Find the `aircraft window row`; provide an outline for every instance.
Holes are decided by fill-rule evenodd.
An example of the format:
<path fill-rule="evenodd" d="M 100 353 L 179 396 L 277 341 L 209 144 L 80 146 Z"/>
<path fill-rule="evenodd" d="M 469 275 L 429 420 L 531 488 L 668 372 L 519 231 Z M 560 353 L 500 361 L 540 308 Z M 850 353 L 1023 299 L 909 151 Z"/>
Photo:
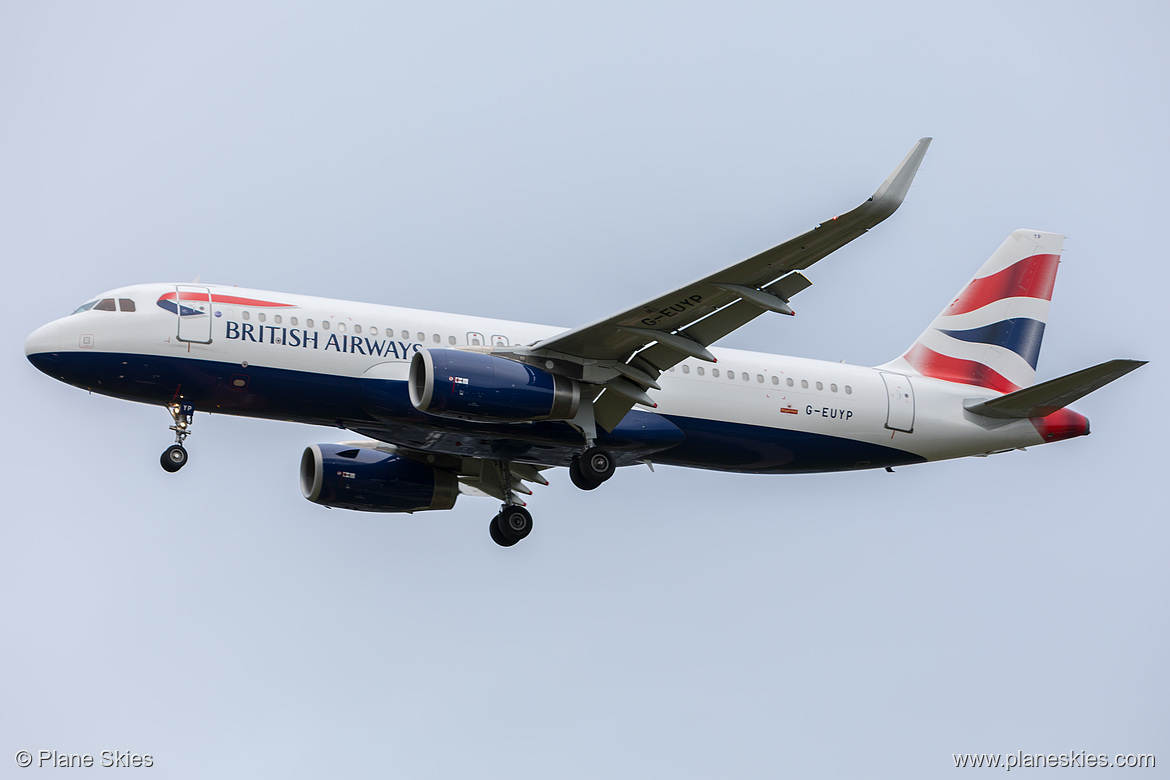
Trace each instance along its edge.
<path fill-rule="evenodd" d="M 468 333 L 467 343 L 473 346 L 480 346 L 485 342 L 482 335 L 475 333 Z M 506 346 L 510 344 L 509 338 L 495 334 L 491 339 L 496 346 Z M 443 335 L 433 332 L 429 337 L 432 343 L 440 346 L 443 342 Z M 380 331 L 377 326 L 369 326 L 364 331 L 373 338 L 379 336 Z M 345 333 L 349 327 L 345 322 L 336 322 L 336 330 L 341 333 Z M 420 331 L 413 334 L 417 342 L 427 341 L 427 334 Z M 123 311 L 133 311 L 133 302 L 123 298 Z M 300 327 L 299 317 L 290 316 L 287 323 L 293 327 Z M 399 331 L 400 338 L 411 341 L 412 333 L 406 329 Z M 352 332 L 356 335 L 363 335 L 363 327 L 359 324 L 352 324 Z M 446 340 L 448 345 L 455 346 L 459 343 L 455 335 L 447 335 Z M 75 313 L 95 307 L 99 302 L 92 301 L 79 308 Z M 282 315 L 276 314 L 271 317 L 275 325 L 285 324 Z M 329 320 L 321 320 L 320 327 L 324 330 L 329 330 L 334 327 Z M 396 331 L 392 328 L 386 328 L 382 331 L 387 338 L 394 338 Z M 259 311 L 256 315 L 258 322 L 267 322 L 268 314 Z M 315 319 L 306 318 L 304 324 L 306 328 L 315 328 Z M 241 314 L 243 320 L 250 321 L 253 314 L 245 309 Z M 128 304 L 130 308 L 124 308 Z"/>
<path fill-rule="evenodd" d="M 839 389 L 837 383 L 830 383 L 829 387 L 831 392 L 837 393 Z M 817 391 L 823 391 L 824 387 L 823 383 L 818 380 L 815 384 Z M 809 385 L 808 380 L 801 380 L 801 385 L 802 389 L 808 389 Z M 849 385 L 845 385 L 844 390 L 846 394 L 852 394 L 852 387 Z M 787 384 L 790 388 L 794 386 L 794 380 L 791 378 L 787 378 Z"/>
<path fill-rule="evenodd" d="M 106 298 L 88 302 L 77 308 L 72 314 L 75 314 L 90 310 L 101 311 L 111 311 L 136 312 L 136 307 L 134 301 L 127 298 Z"/>
<path fill-rule="evenodd" d="M 780 386 L 780 375 L 773 374 L 770 381 L 773 386 Z M 752 377 L 749 372 L 741 372 L 740 379 L 745 382 L 750 382 Z M 764 374 L 755 374 L 755 381 L 759 384 L 765 384 L 766 380 Z M 681 367 L 682 374 L 690 374 L 692 369 L 690 365 L 684 363 Z M 697 366 L 693 369 L 698 376 L 705 376 L 705 367 Z M 800 382 L 801 389 L 806 390 L 810 388 L 810 381 L 803 378 Z M 795 387 L 797 381 L 791 377 L 786 377 L 785 382 L 788 387 Z M 836 393 L 840 391 L 837 383 L 829 383 L 829 392 Z M 721 371 L 717 368 L 710 369 L 712 377 L 717 378 L 721 377 Z M 815 389 L 824 392 L 824 383 L 820 381 L 815 381 Z M 726 375 L 729 380 L 735 380 L 737 374 L 733 371 L 727 370 Z M 844 385 L 844 392 L 851 395 L 853 391 L 851 385 Z M 669 370 L 674 372 L 674 367 Z"/>

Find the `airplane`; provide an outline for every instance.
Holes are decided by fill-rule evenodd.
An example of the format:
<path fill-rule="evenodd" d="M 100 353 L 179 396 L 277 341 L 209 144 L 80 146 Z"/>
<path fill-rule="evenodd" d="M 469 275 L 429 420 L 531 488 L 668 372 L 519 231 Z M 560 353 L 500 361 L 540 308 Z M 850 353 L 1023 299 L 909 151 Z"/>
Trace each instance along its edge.
<path fill-rule="evenodd" d="M 24 347 L 29 362 L 50 377 L 96 393 L 167 408 L 176 440 L 159 459 L 164 470 L 175 473 L 189 460 L 185 445 L 197 411 L 264 418 L 342 428 L 361 439 L 310 445 L 302 454 L 298 476 L 304 497 L 327 507 L 376 512 L 450 510 L 460 494 L 485 495 L 503 503 L 488 525 L 493 541 L 508 548 L 528 536 L 534 523 L 522 497 L 533 494 L 528 483 L 549 484 L 542 472 L 563 466 L 578 489 L 596 490 L 620 467 L 641 464 L 771 474 L 883 469 L 945 459 L 994 454 L 1087 435 L 1090 423 L 1068 405 L 1144 364 L 1141 360 L 1115 360 L 1037 384 L 1035 373 L 1064 236 L 1036 230 L 1015 230 L 908 349 L 887 364 L 869 367 L 715 347 L 711 344 L 767 312 L 792 316 L 791 298 L 812 284 L 802 272 L 889 217 L 901 205 L 931 141 L 923 137 L 865 203 L 775 247 L 602 320 L 574 329 L 200 283 L 141 284 L 108 291 L 30 334 Z"/>

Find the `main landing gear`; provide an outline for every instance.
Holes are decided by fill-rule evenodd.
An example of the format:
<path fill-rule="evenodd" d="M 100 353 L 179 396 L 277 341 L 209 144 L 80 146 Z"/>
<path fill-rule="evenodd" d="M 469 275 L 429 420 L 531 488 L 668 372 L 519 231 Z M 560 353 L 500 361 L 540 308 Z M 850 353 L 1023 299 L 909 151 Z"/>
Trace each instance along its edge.
<path fill-rule="evenodd" d="M 532 476 L 517 475 L 508 461 L 491 461 L 493 468 L 484 470 L 483 481 L 478 485 L 489 493 L 503 499 L 504 503 L 499 512 L 489 523 L 490 536 L 495 543 L 503 547 L 513 546 L 531 534 L 534 519 L 517 497 L 516 492 L 531 493 L 519 480 L 524 479 L 534 480 Z M 610 452 L 597 446 L 590 446 L 581 453 L 573 458 L 569 470 L 570 478 L 577 487 L 584 490 L 593 490 L 612 477 L 615 471 L 615 462 Z M 537 481 L 547 484 L 543 479 L 536 477 Z"/>
<path fill-rule="evenodd" d="M 491 521 L 489 529 L 492 540 L 502 547 L 511 547 L 529 535 L 532 529 L 533 522 L 531 514 L 522 506 L 505 504 L 497 515 Z"/>
<path fill-rule="evenodd" d="M 569 468 L 570 479 L 579 488 L 583 490 L 593 490 L 612 477 L 615 471 L 615 464 L 612 456 L 608 451 L 592 445 L 579 455 L 574 457 Z"/>
<path fill-rule="evenodd" d="M 190 427 L 193 421 L 194 405 L 187 403 L 171 403 L 166 406 L 175 423 L 169 428 L 176 434 L 176 443 L 167 448 L 160 457 L 160 464 L 165 471 L 172 473 L 182 468 L 188 462 L 188 454 L 183 445 L 185 438 L 191 434 Z"/>

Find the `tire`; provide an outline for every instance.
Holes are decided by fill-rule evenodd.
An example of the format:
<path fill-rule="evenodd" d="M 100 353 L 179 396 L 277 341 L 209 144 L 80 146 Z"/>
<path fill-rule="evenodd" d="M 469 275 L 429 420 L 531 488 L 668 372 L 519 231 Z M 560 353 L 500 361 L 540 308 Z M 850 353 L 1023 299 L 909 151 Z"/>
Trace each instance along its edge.
<path fill-rule="evenodd" d="M 496 523 L 499 519 L 499 514 L 491 520 L 489 527 L 489 532 L 492 539 L 495 543 L 502 547 L 509 547 L 514 545 L 520 540 L 506 540 L 501 534 Z"/>
<path fill-rule="evenodd" d="M 531 514 L 521 506 L 506 506 L 493 520 L 492 524 L 494 540 L 497 534 L 506 544 L 502 546 L 511 546 L 528 536 L 532 529 L 533 524 Z M 502 543 L 497 539 L 498 544 Z"/>
<path fill-rule="evenodd" d="M 612 477 L 615 471 L 615 465 L 612 455 L 607 451 L 598 447 L 589 447 L 578 458 L 578 467 L 584 480 L 588 482 L 595 482 L 599 485 Z"/>
<path fill-rule="evenodd" d="M 600 486 L 601 482 L 589 481 L 582 473 L 578 456 L 574 457 L 569 468 L 569 475 L 571 480 L 576 487 L 582 490 L 593 490 Z"/>
<path fill-rule="evenodd" d="M 176 472 L 186 464 L 188 459 L 188 452 L 181 446 L 176 444 L 169 447 L 163 452 L 160 458 L 160 464 L 164 470 L 170 473 Z"/>

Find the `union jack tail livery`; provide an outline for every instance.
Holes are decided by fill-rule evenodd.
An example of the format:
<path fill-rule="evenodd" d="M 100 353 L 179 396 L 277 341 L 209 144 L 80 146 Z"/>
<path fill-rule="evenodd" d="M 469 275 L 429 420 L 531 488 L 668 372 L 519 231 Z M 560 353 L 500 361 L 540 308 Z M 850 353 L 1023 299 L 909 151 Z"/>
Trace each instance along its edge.
<path fill-rule="evenodd" d="M 913 372 L 928 377 L 1010 393 L 1033 384 L 1064 237 L 1059 234 L 1020 229 L 1012 233 L 922 334 L 907 352 L 883 368 Z"/>

